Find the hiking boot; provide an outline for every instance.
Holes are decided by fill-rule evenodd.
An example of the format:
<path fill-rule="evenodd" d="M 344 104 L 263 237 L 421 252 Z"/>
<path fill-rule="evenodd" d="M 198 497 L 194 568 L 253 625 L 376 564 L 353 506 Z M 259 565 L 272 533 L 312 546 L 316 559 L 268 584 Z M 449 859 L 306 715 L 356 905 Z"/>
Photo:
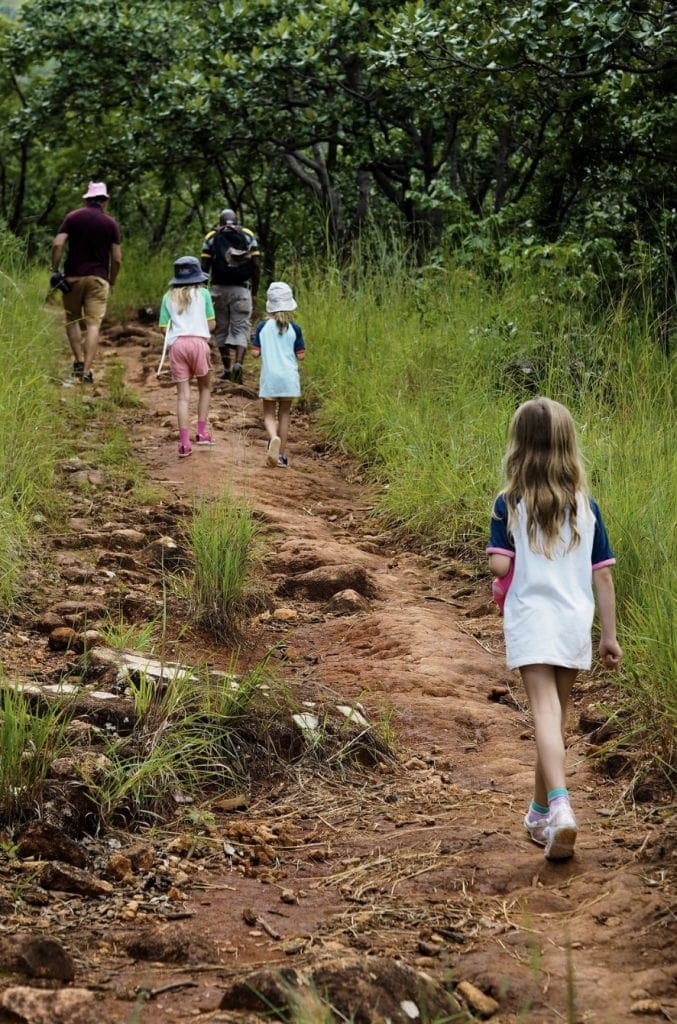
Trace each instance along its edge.
<path fill-rule="evenodd" d="M 266 458 L 266 461 L 269 466 L 277 467 L 278 463 L 278 459 L 281 442 L 279 436 L 275 436 L 269 440 Z"/>
<path fill-rule="evenodd" d="M 575 818 L 570 806 L 567 802 L 563 802 L 552 809 L 548 823 L 544 830 L 546 840 L 545 847 L 545 857 L 549 860 L 561 860 L 568 859 L 573 856 L 575 843 L 577 835 L 577 826 Z"/>
<path fill-rule="evenodd" d="M 89 372 L 82 372 L 79 379 L 80 379 L 82 383 L 87 384 L 93 384 L 94 380 L 92 372 L 88 371 Z"/>
<path fill-rule="evenodd" d="M 243 374 L 242 365 L 239 363 L 235 363 L 232 368 L 231 374 L 231 378 L 234 383 L 242 383 L 243 378 Z"/>
<path fill-rule="evenodd" d="M 289 468 L 288 459 L 285 455 L 281 454 L 278 457 L 278 463 L 277 461 L 278 468 Z"/>
<path fill-rule="evenodd" d="M 549 823 L 549 818 L 545 817 L 541 817 L 531 820 L 529 813 L 524 817 L 524 825 L 528 833 L 531 840 L 538 845 L 545 846 L 547 841 L 546 830 Z"/>
<path fill-rule="evenodd" d="M 232 372 L 230 368 L 225 368 L 221 374 L 219 375 L 218 379 L 222 381 L 227 381 L 231 380 L 231 372 Z"/>
<path fill-rule="evenodd" d="M 81 379 L 83 375 L 84 369 L 84 361 L 73 361 L 73 374 L 75 378 Z"/>
<path fill-rule="evenodd" d="M 214 439 L 211 434 L 206 434 L 202 435 L 198 434 L 197 433 L 195 442 L 197 446 L 214 446 L 216 443 Z"/>
<path fill-rule="evenodd" d="M 192 449 L 191 445 L 185 446 L 179 443 L 178 450 L 178 458 L 184 458 L 190 456 L 192 453 Z"/>

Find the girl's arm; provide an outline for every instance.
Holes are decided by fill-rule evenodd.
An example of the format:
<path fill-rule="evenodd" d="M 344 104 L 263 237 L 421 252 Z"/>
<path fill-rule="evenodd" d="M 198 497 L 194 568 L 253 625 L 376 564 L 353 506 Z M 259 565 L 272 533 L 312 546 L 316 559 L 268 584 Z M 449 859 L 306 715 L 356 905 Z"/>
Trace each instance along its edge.
<path fill-rule="evenodd" d="M 510 571 L 515 560 L 506 555 L 495 553 L 491 553 L 488 557 L 489 568 L 492 574 L 499 578 L 505 577 Z"/>
<path fill-rule="evenodd" d="M 600 659 L 606 668 L 615 669 L 619 666 L 622 656 L 622 650 L 617 640 L 616 631 L 615 593 L 612 575 L 609 567 L 603 567 L 593 571 L 593 584 L 597 600 L 601 631 L 599 646 Z"/>

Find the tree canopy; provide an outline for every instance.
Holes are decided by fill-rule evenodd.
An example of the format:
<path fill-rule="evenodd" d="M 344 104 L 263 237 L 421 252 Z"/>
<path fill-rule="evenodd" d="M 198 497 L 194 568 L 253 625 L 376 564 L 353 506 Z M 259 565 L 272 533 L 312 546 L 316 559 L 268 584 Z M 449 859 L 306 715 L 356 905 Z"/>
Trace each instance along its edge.
<path fill-rule="evenodd" d="M 675 8 L 658 0 L 578 2 L 535 0 L 521 6 L 488 0 L 419 0 L 403 4 L 389 0 L 172 0 L 26 0 L 15 16 L 0 19 L 0 215 L 13 233 L 41 236 L 53 227 L 89 178 L 105 178 L 128 225 L 159 243 L 167 231 L 203 230 L 221 206 L 233 206 L 255 225 L 268 256 L 289 236 L 310 249 L 327 240 L 341 247 L 369 220 L 399 224 L 421 248 L 460 243 L 479 249 L 506 237 L 544 246 L 569 237 L 597 252 L 629 253 L 639 239 L 659 253 L 674 218 L 671 82 L 675 67 Z"/>

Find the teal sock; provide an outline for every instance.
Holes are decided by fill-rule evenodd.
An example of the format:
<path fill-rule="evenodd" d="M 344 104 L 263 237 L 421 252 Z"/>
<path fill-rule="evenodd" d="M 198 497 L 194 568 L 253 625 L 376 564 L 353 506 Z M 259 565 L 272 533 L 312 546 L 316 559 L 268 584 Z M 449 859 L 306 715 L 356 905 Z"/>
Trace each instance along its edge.
<path fill-rule="evenodd" d="M 562 797 L 568 798 L 569 794 L 567 788 L 557 788 L 548 792 L 547 795 L 548 802 L 551 803 L 554 799 Z"/>
<path fill-rule="evenodd" d="M 549 812 L 549 808 L 546 806 L 545 807 L 532 800 L 530 806 L 530 812 L 536 815 L 543 816 L 547 816 Z"/>

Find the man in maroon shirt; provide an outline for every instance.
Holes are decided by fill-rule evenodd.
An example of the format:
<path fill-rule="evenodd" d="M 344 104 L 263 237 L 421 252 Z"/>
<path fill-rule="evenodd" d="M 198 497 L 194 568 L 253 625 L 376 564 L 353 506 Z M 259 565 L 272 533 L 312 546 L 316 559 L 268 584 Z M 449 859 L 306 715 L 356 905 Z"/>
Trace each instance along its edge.
<path fill-rule="evenodd" d="M 85 383 L 93 383 L 91 368 L 98 349 L 100 326 L 106 311 L 108 296 L 119 272 L 121 261 L 120 229 L 116 221 L 105 212 L 109 199 L 105 182 L 90 182 L 84 197 L 84 206 L 67 214 L 59 228 L 52 244 L 52 275 L 58 274 L 64 244 L 68 243 L 64 274 L 70 290 L 63 289 L 63 303 L 66 315 L 65 329 L 74 357 L 73 374 Z"/>

